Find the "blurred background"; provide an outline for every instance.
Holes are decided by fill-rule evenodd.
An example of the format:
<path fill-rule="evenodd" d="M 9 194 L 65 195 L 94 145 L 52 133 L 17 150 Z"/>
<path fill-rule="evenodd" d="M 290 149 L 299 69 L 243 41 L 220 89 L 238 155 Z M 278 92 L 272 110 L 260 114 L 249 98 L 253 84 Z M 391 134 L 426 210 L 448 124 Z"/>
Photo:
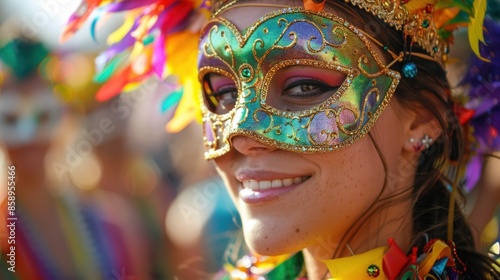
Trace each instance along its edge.
<path fill-rule="evenodd" d="M 89 19 L 77 34 L 63 44 L 58 41 L 65 22 L 81 2 L 76 0 L 0 0 L 0 171 L 0 239 L 1 250 L 0 279 L 83 279 L 87 280 L 112 279 L 210 279 L 234 251 L 226 250 L 228 244 L 241 244 L 239 217 L 211 163 L 203 159 L 202 129 L 198 123 L 192 123 L 179 133 L 169 134 L 164 127 L 173 112 L 162 110 L 162 100 L 175 89 L 153 77 L 137 89 L 104 102 L 97 102 L 94 97 L 101 84 L 95 82 L 95 61 L 99 52 L 105 49 L 107 35 L 123 22 L 120 14 L 105 19 L 92 39 Z M 490 207 L 478 214 L 478 228 L 486 228 L 482 247 L 489 247 L 498 237 L 498 219 L 490 219 L 491 215 L 498 215 L 498 188 L 485 193 L 495 201 L 484 203 Z M 15 167 L 15 274 L 9 271 L 10 240 L 8 202 L 9 165 Z M 457 84 L 469 67 L 452 60 L 449 71 L 453 86 Z M 466 57 L 471 53 L 469 48 L 456 48 L 453 57 Z M 498 165 L 490 165 L 488 174 L 498 174 Z M 471 201 L 478 194 L 471 194 Z"/>
<path fill-rule="evenodd" d="M 1 204 L 0 239 L 2 254 L 0 265 L 0 279 L 208 279 L 222 267 L 227 245 L 235 237 L 239 227 L 237 213 L 211 163 L 203 159 L 202 131 L 199 124 L 193 123 L 178 133 L 170 134 L 164 129 L 171 112 L 162 112 L 161 102 L 173 89 L 153 77 L 132 92 L 98 103 L 94 97 L 100 85 L 94 81 L 96 55 L 105 48 L 105 37 L 124 21 L 119 15 L 107 18 L 105 27 L 99 28 L 95 38 L 91 37 L 90 20 L 67 42 L 60 44 L 59 39 L 63 26 L 80 1 L 70 0 L 0 0 L 0 166 L 0 200 Z M 9 194 L 7 190 L 15 191 L 15 244 L 9 244 L 10 231 L 7 227 Z M 8 189 L 8 166 L 15 166 L 15 189 Z M 8 264 L 10 248 L 15 245 L 15 262 Z M 16 273 L 8 271 L 14 264 Z"/>

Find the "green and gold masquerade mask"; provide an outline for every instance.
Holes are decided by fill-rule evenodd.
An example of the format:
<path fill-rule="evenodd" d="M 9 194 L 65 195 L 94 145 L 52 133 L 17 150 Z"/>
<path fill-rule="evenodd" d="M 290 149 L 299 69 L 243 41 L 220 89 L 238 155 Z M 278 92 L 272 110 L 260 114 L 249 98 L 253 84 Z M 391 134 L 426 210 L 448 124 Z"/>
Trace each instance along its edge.
<path fill-rule="evenodd" d="M 366 135 L 388 103 L 398 84 L 400 77 L 399 73 L 388 69 L 378 57 L 364 34 L 344 19 L 329 13 L 306 11 L 300 8 L 288 8 L 270 13 L 242 31 L 224 17 L 215 17 L 203 29 L 199 64 L 200 80 L 203 85 L 203 104 L 204 140 L 207 150 L 204 157 L 211 159 L 222 155 L 230 150 L 232 136 L 243 135 L 280 149 L 303 153 L 335 151 L 352 144 Z"/>

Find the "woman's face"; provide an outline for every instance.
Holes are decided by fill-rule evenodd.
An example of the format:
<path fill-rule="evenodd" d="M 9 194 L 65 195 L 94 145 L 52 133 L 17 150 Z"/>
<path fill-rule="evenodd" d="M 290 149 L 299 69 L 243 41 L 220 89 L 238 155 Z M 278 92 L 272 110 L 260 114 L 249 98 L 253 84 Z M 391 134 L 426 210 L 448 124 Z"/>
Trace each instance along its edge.
<path fill-rule="evenodd" d="M 271 146 L 269 141 L 253 134 L 237 133 L 230 138 L 230 150 L 214 159 L 219 172 L 224 180 L 241 216 L 245 238 L 251 249 L 260 254 L 271 255 L 290 253 L 308 247 L 316 247 L 318 257 L 328 258 L 331 251 L 350 228 L 374 202 L 379 194 L 388 195 L 383 190 L 386 171 L 374 143 L 367 134 L 362 137 L 353 144 L 333 152 L 311 153 L 300 153 L 280 148 L 280 142 L 275 140 Z M 300 111 L 323 102 L 336 92 L 346 78 L 345 73 L 328 69 L 320 69 L 311 65 L 288 66 L 282 69 L 268 81 L 267 102 L 276 108 L 288 111 Z M 370 132 L 385 158 L 388 172 L 397 170 L 404 141 L 402 122 L 397 112 L 401 109 L 394 99 L 389 104 L 371 128 Z M 212 109 L 216 113 L 227 113 L 226 104 L 233 106 L 239 87 L 230 75 L 219 75 L 222 73 L 210 73 L 205 80 L 217 99 Z M 221 14 L 233 23 L 242 30 L 273 9 L 268 7 L 237 7 Z"/>

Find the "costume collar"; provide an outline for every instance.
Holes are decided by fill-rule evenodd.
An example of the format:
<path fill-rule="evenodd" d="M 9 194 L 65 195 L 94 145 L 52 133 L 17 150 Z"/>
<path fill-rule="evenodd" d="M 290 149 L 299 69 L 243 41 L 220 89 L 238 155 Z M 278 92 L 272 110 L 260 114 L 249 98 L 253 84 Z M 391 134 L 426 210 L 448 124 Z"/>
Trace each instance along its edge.
<path fill-rule="evenodd" d="M 323 261 L 328 268 L 331 280 L 364 279 L 390 280 L 437 279 L 457 279 L 458 272 L 455 267 L 453 248 L 440 239 L 431 240 L 423 249 L 424 253 L 417 257 L 417 247 L 413 248 L 409 255 L 405 254 L 393 239 L 389 239 L 388 246 L 379 247 L 363 253 L 352 256 Z M 269 279 L 290 279 L 305 280 L 302 254 L 296 254 L 274 257 L 269 257 L 254 255 L 246 256 L 238 261 L 236 265 L 225 265 L 226 276 L 221 279 L 263 279 L 259 277 L 265 276 Z"/>

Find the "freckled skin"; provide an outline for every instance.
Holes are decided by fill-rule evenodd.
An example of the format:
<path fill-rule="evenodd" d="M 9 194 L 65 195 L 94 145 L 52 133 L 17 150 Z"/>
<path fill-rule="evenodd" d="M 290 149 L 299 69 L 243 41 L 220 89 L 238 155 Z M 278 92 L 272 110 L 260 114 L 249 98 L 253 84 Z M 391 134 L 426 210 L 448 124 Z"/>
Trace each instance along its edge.
<path fill-rule="evenodd" d="M 214 160 L 216 165 L 241 215 L 245 239 L 250 248 L 258 253 L 269 255 L 275 255 L 294 252 L 309 247 L 320 246 L 318 240 L 336 240 L 331 244 L 338 243 L 348 230 L 362 215 L 382 191 L 384 180 L 384 169 L 380 158 L 370 138 L 366 137 L 351 146 L 336 152 L 321 154 L 302 154 L 276 149 L 244 136 L 236 136 L 232 139 L 234 147 L 228 153 Z M 259 204 L 248 204 L 239 199 L 240 182 L 235 179 L 236 169 L 247 168 L 250 166 L 258 166 L 262 170 L 278 172 L 300 176 L 312 176 L 293 190 L 271 201 Z M 397 117 L 393 112 L 387 118 L 381 117 L 372 130 L 376 132 L 385 126 L 392 127 L 384 122 L 396 121 Z M 395 144 L 383 146 L 391 150 L 387 154 L 400 152 L 401 146 Z M 300 235 L 295 232 L 297 228 L 301 228 Z"/>
<path fill-rule="evenodd" d="M 231 194 L 240 212 L 242 218 L 245 237 L 250 247 L 260 253 L 264 247 L 267 254 L 279 254 L 296 251 L 317 243 L 315 239 L 319 236 L 327 236 L 333 233 L 339 239 L 353 222 L 349 217 L 359 217 L 373 201 L 374 197 L 381 191 L 383 180 L 383 172 L 380 161 L 373 148 L 373 144 L 368 138 L 364 138 L 357 144 L 335 153 L 323 154 L 299 154 L 274 149 L 262 150 L 255 155 L 250 156 L 233 148 L 229 153 L 215 160 L 219 170 L 230 189 Z M 234 177 L 234 171 L 230 169 L 236 163 L 243 165 L 249 161 L 258 161 L 265 170 L 301 175 L 311 175 L 310 179 L 297 188 L 270 202 L 256 205 L 250 205 L 238 199 L 239 183 Z M 366 155 L 353 157 L 353 161 L 357 161 L 362 168 L 364 176 L 345 176 L 352 172 L 350 166 L 342 161 L 343 156 L 350 153 Z M 304 232 L 299 240 L 294 240 L 294 233 L 296 228 L 314 228 L 314 231 Z M 363 199 L 357 195 L 361 187 L 366 188 L 362 191 L 368 194 Z M 232 140 L 235 144 L 243 137 L 238 136 Z M 253 145 L 263 145 L 257 141 L 251 140 Z M 359 197 L 355 202 L 351 197 Z M 267 235 L 268 239 L 259 238 Z M 347 215 L 348 211 L 352 216 Z"/>

